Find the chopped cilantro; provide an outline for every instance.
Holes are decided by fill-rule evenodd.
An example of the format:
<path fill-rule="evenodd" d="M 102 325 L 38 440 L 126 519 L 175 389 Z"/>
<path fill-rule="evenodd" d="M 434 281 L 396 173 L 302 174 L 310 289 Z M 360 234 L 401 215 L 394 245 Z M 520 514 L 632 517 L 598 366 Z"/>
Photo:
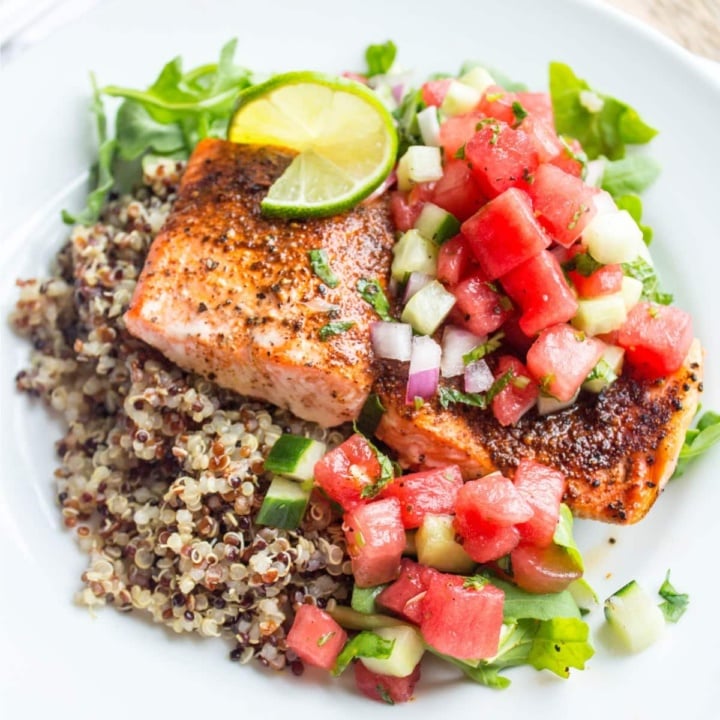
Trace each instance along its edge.
<path fill-rule="evenodd" d="M 689 604 L 689 596 L 685 593 L 679 593 L 670 582 L 670 570 L 668 570 L 665 579 L 658 592 L 663 599 L 663 601 L 659 606 L 665 618 L 668 622 L 675 623 L 680 619 L 685 612 Z"/>
<path fill-rule="evenodd" d="M 326 341 L 331 337 L 346 332 L 356 324 L 352 321 L 335 321 L 327 324 L 321 327 L 318 334 L 321 341 Z"/>
<path fill-rule="evenodd" d="M 439 401 L 442 407 L 446 409 L 452 404 L 458 403 L 468 405 L 482 409 L 486 409 L 491 403 L 494 398 L 500 392 L 511 382 L 514 376 L 514 372 L 512 368 L 496 379 L 492 386 L 484 393 L 466 393 L 456 389 L 444 386 L 439 387 Z"/>
<path fill-rule="evenodd" d="M 382 320 L 390 322 L 394 320 L 391 314 L 389 301 L 378 281 L 374 279 L 370 280 L 362 277 L 357 283 L 357 290 L 363 299 L 370 304 Z"/>
<path fill-rule="evenodd" d="M 335 288 L 339 284 L 339 280 L 330 267 L 328 255 L 326 249 L 312 249 L 308 251 L 308 255 L 312 269 L 316 276 L 326 285 L 331 288 Z"/>
<path fill-rule="evenodd" d="M 526 109 L 522 105 L 519 101 L 513 101 L 511 108 L 514 116 L 515 120 L 514 126 L 516 127 L 521 124 L 523 120 L 527 117 L 528 113 Z"/>
<path fill-rule="evenodd" d="M 482 343 L 463 355 L 463 362 L 466 366 L 473 362 L 477 361 L 494 352 L 501 347 L 504 336 L 504 332 L 500 331 L 489 337 L 486 342 Z"/>

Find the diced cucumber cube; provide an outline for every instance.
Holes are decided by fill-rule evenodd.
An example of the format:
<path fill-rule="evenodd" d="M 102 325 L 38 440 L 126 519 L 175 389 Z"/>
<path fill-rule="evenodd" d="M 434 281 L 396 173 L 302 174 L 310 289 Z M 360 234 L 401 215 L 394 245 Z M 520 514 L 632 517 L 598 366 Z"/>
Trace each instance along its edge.
<path fill-rule="evenodd" d="M 455 296 L 451 293 L 437 280 L 433 280 L 412 296 L 403 309 L 401 316 L 401 320 L 410 324 L 416 332 L 426 335 L 431 335 L 437 330 L 456 302 Z"/>
<path fill-rule="evenodd" d="M 447 92 L 440 107 L 441 112 L 447 117 L 453 116 L 469 112 L 477 106 L 481 99 L 482 93 L 477 89 L 457 80 L 452 80 L 449 85 Z"/>
<path fill-rule="evenodd" d="M 494 78 L 486 69 L 481 66 L 474 66 L 458 78 L 460 82 L 475 89 L 482 94 L 489 87 L 496 84 Z"/>
<path fill-rule="evenodd" d="M 417 557 L 420 563 L 437 569 L 441 571 L 462 574 L 470 573 L 474 568 L 476 563 L 455 539 L 456 535 L 452 515 L 438 514 L 426 514 L 416 534 Z"/>
<path fill-rule="evenodd" d="M 537 411 L 539 415 L 547 415 L 559 411 L 568 407 L 572 406 L 575 402 L 579 393 L 579 390 L 569 400 L 565 401 L 559 400 L 553 396 L 540 392 L 537 399 L 536 404 Z"/>
<path fill-rule="evenodd" d="M 418 630 L 408 625 L 382 628 L 374 630 L 376 634 L 387 640 L 394 642 L 390 656 L 386 658 L 369 658 L 361 657 L 360 660 L 367 669 L 374 673 L 396 677 L 405 677 L 411 674 L 423 656 L 425 647 L 421 634 Z"/>
<path fill-rule="evenodd" d="M 609 332 L 618 328 L 625 322 L 627 315 L 625 300 L 622 292 L 578 300 L 578 309 L 572 321 L 574 326 L 588 335 L 595 335 Z"/>
<path fill-rule="evenodd" d="M 397 168 L 398 188 L 403 191 L 410 190 L 415 183 L 428 182 L 439 180 L 443 175 L 441 152 L 439 147 L 420 145 L 412 145 L 408 149 L 398 162 Z"/>
<path fill-rule="evenodd" d="M 639 301 L 642 295 L 643 289 L 643 283 L 639 280 L 635 278 L 627 276 L 623 276 L 621 292 L 628 313 Z"/>
<path fill-rule="evenodd" d="M 587 246 L 589 252 L 594 259 L 603 264 L 621 263 L 630 262 L 640 256 L 652 265 L 648 249 L 644 242 L 642 232 L 638 225 L 625 209 L 620 211 L 597 214 L 588 224 L 582 234 L 583 243 Z"/>
<path fill-rule="evenodd" d="M 314 476 L 314 465 L 327 453 L 327 447 L 325 443 L 301 436 L 289 434 L 282 434 L 271 449 L 265 462 L 265 469 L 271 472 L 278 473 L 300 481 L 312 480 Z"/>
<path fill-rule="evenodd" d="M 625 648 L 632 652 L 639 652 L 645 649 L 659 639 L 665 628 L 665 620 L 661 610 L 654 600 L 634 579 L 621 588 L 604 602 L 604 613 L 607 621 Z"/>
<path fill-rule="evenodd" d="M 403 283 L 411 272 L 418 272 L 435 276 L 437 271 L 438 246 L 433 242 L 422 235 L 418 230 L 413 228 L 404 233 L 393 247 L 393 259 L 391 270 L 393 279 Z"/>
<path fill-rule="evenodd" d="M 599 393 L 614 382 L 621 375 L 624 358 L 624 349 L 618 346 L 612 345 L 608 345 L 600 359 L 588 376 L 582 386 L 583 389 L 594 393 Z"/>
<path fill-rule="evenodd" d="M 379 612 L 376 603 L 376 597 L 388 586 L 385 584 L 365 588 L 354 585 L 351 597 L 351 606 L 353 610 L 365 614 L 374 614 Z"/>
<path fill-rule="evenodd" d="M 312 482 L 301 483 L 277 474 L 272 480 L 256 518 L 257 524 L 284 529 L 293 529 L 298 527 L 306 510 L 312 489 Z"/>
<path fill-rule="evenodd" d="M 421 136 L 424 144 L 429 146 L 440 147 L 440 124 L 436 106 L 429 106 L 417 113 L 417 121 Z"/>
<path fill-rule="evenodd" d="M 415 223 L 415 228 L 425 237 L 433 241 L 439 245 L 458 234 L 460 227 L 460 223 L 454 215 L 433 203 L 427 202 L 423 207 Z"/>

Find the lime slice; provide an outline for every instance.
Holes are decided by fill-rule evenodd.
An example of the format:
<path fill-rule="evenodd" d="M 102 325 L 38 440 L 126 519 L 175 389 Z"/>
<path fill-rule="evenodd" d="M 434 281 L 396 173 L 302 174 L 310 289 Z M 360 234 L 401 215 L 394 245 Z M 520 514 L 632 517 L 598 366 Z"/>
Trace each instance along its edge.
<path fill-rule="evenodd" d="M 264 212 L 271 215 L 296 218 L 328 216 L 351 208 L 374 191 L 388 176 L 394 165 L 397 149 L 397 134 L 391 114 L 371 90 L 356 81 L 309 72 L 294 72 L 275 76 L 261 84 L 253 86 L 242 93 L 228 130 L 228 138 L 231 142 L 286 147 L 299 153 L 271 187 L 261 205 Z"/>

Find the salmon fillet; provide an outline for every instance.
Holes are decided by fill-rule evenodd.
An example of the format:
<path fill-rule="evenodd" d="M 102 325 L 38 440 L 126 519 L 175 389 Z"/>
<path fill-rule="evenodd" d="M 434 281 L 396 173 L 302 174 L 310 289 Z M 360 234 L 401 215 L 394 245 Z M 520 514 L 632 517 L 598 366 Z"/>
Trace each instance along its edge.
<path fill-rule="evenodd" d="M 394 232 L 386 202 L 381 199 L 328 219 L 298 222 L 262 217 L 259 206 L 269 187 L 292 161 L 292 152 L 279 149 L 244 146 L 210 138 L 199 143 L 189 160 L 172 212 L 153 243 L 124 320 L 130 333 L 155 347 L 182 368 L 199 373 L 234 391 L 287 408 L 299 417 L 329 427 L 356 418 L 371 388 L 374 377 L 368 325 L 378 317 L 360 296 L 355 288 L 360 278 L 377 279 L 383 288 L 387 286 Z M 312 270 L 307 254 L 311 249 L 324 249 L 339 283 L 335 288 L 328 287 Z M 323 337 L 322 329 L 330 323 L 351 324 L 347 330 Z"/>
<path fill-rule="evenodd" d="M 564 499 L 576 516 L 623 524 L 636 523 L 648 512 L 672 474 L 688 428 L 697 410 L 702 386 L 702 348 L 696 339 L 682 368 L 673 375 L 660 381 L 639 381 L 623 376 L 599 396 L 586 397 L 568 409 L 540 417 L 533 410 L 512 427 L 501 427 L 490 413 L 455 404 L 444 410 L 437 402 L 426 402 L 419 409 L 405 404 L 405 373 L 398 364 L 385 363 L 375 388 L 386 410 L 376 431 L 376 436 L 396 452 L 402 466 L 419 469 L 457 463 L 466 480 L 498 470 L 511 477 L 520 459 L 530 458 L 559 469 L 567 476 L 567 487 Z"/>

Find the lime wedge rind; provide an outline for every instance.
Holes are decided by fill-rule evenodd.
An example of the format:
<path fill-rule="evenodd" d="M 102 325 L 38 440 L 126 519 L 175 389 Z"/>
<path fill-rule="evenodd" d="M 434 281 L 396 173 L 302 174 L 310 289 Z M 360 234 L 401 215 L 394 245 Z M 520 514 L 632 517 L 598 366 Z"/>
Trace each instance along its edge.
<path fill-rule="evenodd" d="M 295 150 L 299 154 L 272 186 L 262 203 L 262 212 L 272 215 L 298 218 L 327 216 L 349 209 L 371 194 L 388 176 L 394 165 L 397 149 L 397 134 L 392 116 L 372 90 L 352 80 L 308 72 L 294 72 L 276 76 L 241 93 L 227 136 L 233 142 L 279 146 Z"/>

